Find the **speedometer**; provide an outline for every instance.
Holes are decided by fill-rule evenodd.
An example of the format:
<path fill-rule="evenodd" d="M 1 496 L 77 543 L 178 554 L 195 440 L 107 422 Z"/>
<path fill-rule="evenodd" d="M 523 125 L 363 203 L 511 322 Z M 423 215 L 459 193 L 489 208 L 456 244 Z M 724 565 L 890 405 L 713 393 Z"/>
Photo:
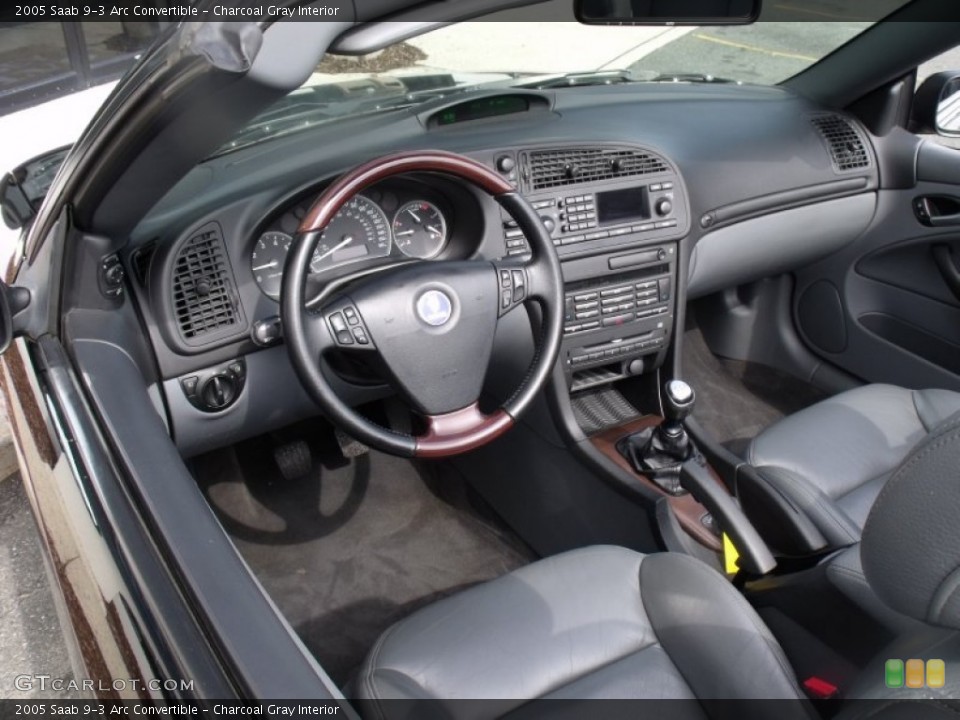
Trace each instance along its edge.
<path fill-rule="evenodd" d="M 388 219 L 379 206 L 364 196 L 357 195 L 353 198 L 336 213 L 322 233 L 310 264 L 311 272 L 317 273 L 338 265 L 363 259 L 388 256 L 391 248 L 391 235 Z"/>

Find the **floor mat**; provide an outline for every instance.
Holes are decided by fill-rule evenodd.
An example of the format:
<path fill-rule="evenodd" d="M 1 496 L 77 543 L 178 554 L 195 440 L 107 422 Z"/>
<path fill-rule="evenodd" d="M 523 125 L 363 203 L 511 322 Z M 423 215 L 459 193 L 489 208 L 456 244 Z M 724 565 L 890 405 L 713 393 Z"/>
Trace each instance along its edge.
<path fill-rule="evenodd" d="M 718 440 L 740 455 L 747 443 L 761 431 L 783 417 L 824 399 L 826 395 L 808 383 L 764 365 L 721 359 L 711 353 L 699 329 L 693 329 L 685 332 L 682 359 L 683 376 L 694 388 L 698 396 L 694 416 L 700 424 Z"/>
<path fill-rule="evenodd" d="M 465 508 L 437 498 L 410 462 L 375 452 L 329 467 L 316 462 L 310 475 L 294 482 L 285 482 L 273 463 L 270 443 L 255 441 L 194 459 L 192 468 L 202 489 L 240 551 L 283 614 L 334 681 L 342 686 L 348 681 L 380 634 L 391 624 L 421 606 L 470 585 L 502 575 L 533 560 L 532 554 L 506 531 Z"/>

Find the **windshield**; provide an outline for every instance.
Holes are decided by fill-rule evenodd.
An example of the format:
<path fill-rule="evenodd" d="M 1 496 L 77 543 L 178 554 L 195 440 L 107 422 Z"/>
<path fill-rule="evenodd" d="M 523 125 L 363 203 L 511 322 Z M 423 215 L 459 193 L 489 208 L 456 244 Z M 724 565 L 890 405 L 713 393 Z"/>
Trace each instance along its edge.
<path fill-rule="evenodd" d="M 776 84 L 806 69 L 874 24 L 867 21 L 758 22 L 751 25 L 698 27 L 590 26 L 574 22 L 502 22 L 480 21 L 448 25 L 366 56 L 327 55 L 304 85 L 256 117 L 220 152 L 227 152 L 273 137 L 353 117 L 413 106 L 437 97 L 495 87 L 561 88 L 582 85 L 634 82 L 664 82 Z M 802 12 L 828 17 L 827 11 L 810 6 Z"/>

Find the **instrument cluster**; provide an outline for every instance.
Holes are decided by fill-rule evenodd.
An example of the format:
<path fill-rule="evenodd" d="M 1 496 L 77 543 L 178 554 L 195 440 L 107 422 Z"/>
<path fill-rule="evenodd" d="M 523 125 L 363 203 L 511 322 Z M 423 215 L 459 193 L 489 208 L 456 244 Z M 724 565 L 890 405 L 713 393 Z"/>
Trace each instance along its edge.
<path fill-rule="evenodd" d="M 442 198 L 415 185 L 411 187 L 376 186 L 354 197 L 340 209 L 324 230 L 313 254 L 310 268 L 311 274 L 320 274 L 351 263 L 391 257 L 429 260 L 441 256 L 448 247 L 450 240 L 450 211 Z M 312 202 L 310 198 L 285 211 L 268 225 L 255 241 L 250 256 L 250 267 L 254 278 L 263 293 L 275 300 L 279 300 L 285 263 L 295 233 Z"/>

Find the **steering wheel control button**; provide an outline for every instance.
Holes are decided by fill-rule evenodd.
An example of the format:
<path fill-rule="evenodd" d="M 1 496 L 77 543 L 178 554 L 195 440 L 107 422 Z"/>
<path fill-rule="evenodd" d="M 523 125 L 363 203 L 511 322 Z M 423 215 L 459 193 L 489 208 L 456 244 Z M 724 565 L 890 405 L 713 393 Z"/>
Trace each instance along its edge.
<path fill-rule="evenodd" d="M 369 350 L 374 348 L 373 342 L 360 314 L 355 305 L 348 299 L 344 298 L 325 308 L 323 312 L 326 322 L 337 346 L 344 348 Z"/>
<path fill-rule="evenodd" d="M 453 313 L 453 305 L 449 295 L 439 290 L 428 290 L 419 297 L 416 303 L 416 312 L 421 321 L 432 327 L 439 327 L 445 325 L 450 319 Z"/>
<path fill-rule="evenodd" d="M 346 330 L 346 324 L 343 317 L 341 313 L 337 312 L 330 315 L 330 323 L 335 332 L 338 333 Z"/>
<path fill-rule="evenodd" d="M 504 315 L 527 298 L 527 278 L 526 271 L 521 267 L 513 267 L 497 269 L 501 289 L 500 294 L 500 303 L 499 316 Z M 567 313 L 568 317 L 564 318 L 568 321 L 574 319 L 571 314 Z"/>
<path fill-rule="evenodd" d="M 342 345 L 352 345 L 354 342 L 353 337 L 348 329 L 344 316 L 341 312 L 333 312 L 328 317 L 329 324 L 338 343 Z"/>
<path fill-rule="evenodd" d="M 512 270 L 513 294 L 513 302 L 521 302 L 525 296 L 525 277 L 522 270 Z"/>

